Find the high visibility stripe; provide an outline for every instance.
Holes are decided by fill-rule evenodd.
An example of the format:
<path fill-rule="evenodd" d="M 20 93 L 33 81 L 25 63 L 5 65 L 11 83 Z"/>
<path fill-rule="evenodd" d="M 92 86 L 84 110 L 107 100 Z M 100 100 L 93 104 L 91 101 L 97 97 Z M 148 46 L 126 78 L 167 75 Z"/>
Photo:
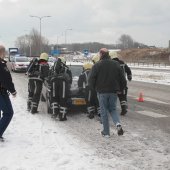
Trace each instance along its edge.
<path fill-rule="evenodd" d="M 63 81 L 63 92 L 62 96 L 64 99 L 65 95 L 65 81 Z"/>
<path fill-rule="evenodd" d="M 55 83 L 53 82 L 52 86 L 53 84 L 53 97 L 55 97 Z"/>

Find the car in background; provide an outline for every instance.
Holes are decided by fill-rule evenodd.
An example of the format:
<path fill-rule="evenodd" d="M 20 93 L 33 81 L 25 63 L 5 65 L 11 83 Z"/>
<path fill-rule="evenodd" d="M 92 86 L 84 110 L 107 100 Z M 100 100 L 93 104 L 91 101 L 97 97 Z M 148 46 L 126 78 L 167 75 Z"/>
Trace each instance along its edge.
<path fill-rule="evenodd" d="M 16 56 L 12 58 L 11 61 L 11 70 L 14 71 L 21 71 L 26 72 L 28 66 L 30 62 L 29 61 L 28 57 L 24 56 Z"/>
<path fill-rule="evenodd" d="M 48 63 L 50 68 L 53 66 L 56 59 L 53 57 L 49 57 L 48 59 Z"/>
<path fill-rule="evenodd" d="M 66 62 L 67 67 L 68 66 L 72 73 L 72 83 L 70 91 L 70 93 L 69 97 L 67 101 L 67 106 L 70 111 L 73 110 L 85 110 L 86 107 L 85 94 L 79 89 L 78 84 L 78 80 L 79 76 L 81 73 L 83 69 L 83 63 L 79 62 Z M 42 95 L 41 99 L 46 102 L 47 106 L 47 112 L 50 113 L 51 113 L 50 100 L 50 90 L 49 86 L 48 81 L 45 81 L 43 84 Z"/>

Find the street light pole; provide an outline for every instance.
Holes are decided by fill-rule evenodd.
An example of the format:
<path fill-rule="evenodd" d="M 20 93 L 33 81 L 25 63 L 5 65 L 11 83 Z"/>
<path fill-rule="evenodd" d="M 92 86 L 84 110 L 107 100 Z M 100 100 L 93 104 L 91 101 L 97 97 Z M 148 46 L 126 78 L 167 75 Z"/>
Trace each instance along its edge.
<path fill-rule="evenodd" d="M 40 16 L 34 16 L 30 15 L 30 17 L 38 18 L 40 22 L 40 48 L 39 46 L 40 50 L 40 54 L 41 53 L 42 47 L 42 43 L 41 30 L 41 26 L 42 20 L 43 18 L 52 17 L 50 16 L 44 16 L 38 17 Z"/>
<path fill-rule="evenodd" d="M 71 27 L 70 29 L 66 29 L 65 32 L 65 44 L 67 44 L 67 32 L 68 30 L 72 30 Z"/>

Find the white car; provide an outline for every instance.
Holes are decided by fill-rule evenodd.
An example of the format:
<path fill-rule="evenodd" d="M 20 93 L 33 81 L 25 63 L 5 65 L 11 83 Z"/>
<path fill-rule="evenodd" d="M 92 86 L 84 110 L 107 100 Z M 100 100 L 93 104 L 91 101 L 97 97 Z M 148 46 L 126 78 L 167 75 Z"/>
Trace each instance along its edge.
<path fill-rule="evenodd" d="M 29 61 L 28 57 L 18 56 L 19 57 L 14 57 L 11 62 L 11 70 L 14 71 L 25 71 L 25 73 L 30 62 Z"/>

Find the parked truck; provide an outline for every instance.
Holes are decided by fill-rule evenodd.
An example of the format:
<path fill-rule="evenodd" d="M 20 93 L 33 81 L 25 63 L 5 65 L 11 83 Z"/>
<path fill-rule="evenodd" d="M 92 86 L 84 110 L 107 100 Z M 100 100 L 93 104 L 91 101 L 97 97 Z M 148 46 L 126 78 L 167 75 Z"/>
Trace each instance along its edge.
<path fill-rule="evenodd" d="M 9 52 L 8 50 L 9 56 L 9 61 L 10 61 L 17 55 L 19 55 L 19 49 L 17 48 L 9 48 Z"/>

